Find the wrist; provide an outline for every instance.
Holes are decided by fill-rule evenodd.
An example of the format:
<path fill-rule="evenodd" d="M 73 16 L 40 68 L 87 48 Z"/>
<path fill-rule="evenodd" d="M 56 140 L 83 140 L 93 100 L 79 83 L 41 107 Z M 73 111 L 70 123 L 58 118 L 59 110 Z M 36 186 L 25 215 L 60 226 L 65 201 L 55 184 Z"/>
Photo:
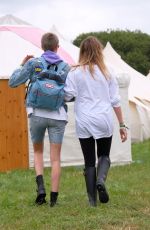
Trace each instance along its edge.
<path fill-rule="evenodd" d="M 119 123 L 120 129 L 124 129 L 122 128 L 128 129 L 128 128 L 125 124 L 124 122 L 121 122 Z"/>

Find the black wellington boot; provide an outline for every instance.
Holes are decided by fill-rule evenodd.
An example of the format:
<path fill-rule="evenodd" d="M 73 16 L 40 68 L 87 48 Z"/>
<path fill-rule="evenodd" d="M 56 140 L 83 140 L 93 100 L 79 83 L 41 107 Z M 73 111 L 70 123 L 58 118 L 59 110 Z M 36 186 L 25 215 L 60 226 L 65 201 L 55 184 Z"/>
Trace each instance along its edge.
<path fill-rule="evenodd" d="M 50 207 L 52 207 L 56 205 L 58 196 L 58 192 L 51 192 L 50 195 Z"/>
<path fill-rule="evenodd" d="M 97 174 L 97 184 L 96 182 L 98 192 L 99 194 L 99 198 L 100 202 L 105 203 L 107 203 L 109 200 L 109 196 L 105 186 L 105 183 L 107 176 L 110 166 L 110 161 L 109 157 L 105 156 L 103 156 L 98 159 Z"/>
<path fill-rule="evenodd" d="M 96 206 L 97 204 L 97 197 L 96 182 L 96 168 L 94 167 L 87 167 L 84 169 L 84 173 L 86 185 L 87 192 L 90 206 Z"/>
<path fill-rule="evenodd" d="M 37 197 L 35 201 L 36 204 L 39 205 L 43 205 L 41 204 L 46 203 L 46 199 L 45 201 L 46 194 L 44 184 L 43 176 L 42 175 L 38 175 L 36 178 L 37 188 Z"/>

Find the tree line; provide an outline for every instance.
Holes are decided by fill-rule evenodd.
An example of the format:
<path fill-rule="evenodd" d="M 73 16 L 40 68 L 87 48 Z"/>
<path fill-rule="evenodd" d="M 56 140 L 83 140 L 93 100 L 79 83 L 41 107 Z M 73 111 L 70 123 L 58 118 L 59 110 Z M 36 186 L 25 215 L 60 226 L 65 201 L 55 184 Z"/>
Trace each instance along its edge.
<path fill-rule="evenodd" d="M 149 35 L 138 30 L 134 31 L 132 31 L 126 30 L 128 31 L 119 30 L 113 31 L 115 30 L 106 30 L 108 31 L 97 32 L 85 33 L 81 34 L 74 39 L 73 44 L 79 47 L 82 40 L 89 36 L 94 36 L 98 38 L 102 43 L 104 48 L 108 41 L 109 41 L 117 53 L 121 55 L 122 59 L 132 67 L 146 76 L 149 72 L 150 68 L 150 35 Z"/>

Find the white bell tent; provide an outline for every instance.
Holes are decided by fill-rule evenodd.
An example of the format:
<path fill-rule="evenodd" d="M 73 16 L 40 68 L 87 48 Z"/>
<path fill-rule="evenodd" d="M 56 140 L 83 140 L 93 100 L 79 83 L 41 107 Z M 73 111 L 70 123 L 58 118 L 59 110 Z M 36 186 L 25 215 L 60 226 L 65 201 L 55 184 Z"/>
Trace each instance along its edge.
<path fill-rule="evenodd" d="M 150 80 L 150 70 L 147 76 Z"/>
<path fill-rule="evenodd" d="M 150 138 L 150 128 L 149 130 L 150 124 L 150 80 L 146 77 L 134 69 L 122 60 L 119 54 L 114 50 L 109 42 L 108 42 L 104 50 L 104 54 L 105 60 L 111 64 L 115 70 L 119 77 L 121 75 L 125 77 L 128 75 L 130 79 L 129 91 L 128 96 L 130 112 L 130 120 L 131 136 L 132 142 L 136 142 L 145 140 Z"/>

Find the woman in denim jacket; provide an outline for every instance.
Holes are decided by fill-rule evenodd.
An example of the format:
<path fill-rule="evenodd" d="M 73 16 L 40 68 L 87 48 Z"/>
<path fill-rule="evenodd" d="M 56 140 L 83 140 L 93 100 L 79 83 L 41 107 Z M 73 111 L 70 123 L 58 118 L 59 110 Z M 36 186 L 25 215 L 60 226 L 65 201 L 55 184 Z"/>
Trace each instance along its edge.
<path fill-rule="evenodd" d="M 51 181 L 50 204 L 51 207 L 56 204 L 58 195 L 60 178 L 61 170 L 60 161 L 60 157 L 62 142 L 64 134 L 66 124 L 68 119 L 66 111 L 63 104 L 58 111 L 52 111 L 45 109 L 33 108 L 27 105 L 27 113 L 29 118 L 31 138 L 33 143 L 34 155 L 34 163 L 36 175 L 37 191 L 37 196 L 35 202 L 36 204 L 40 205 L 46 202 L 46 188 L 45 190 L 43 175 L 44 171 L 43 159 L 44 141 L 44 136 L 47 129 L 49 137 L 50 145 L 50 150 L 51 172 Z M 27 81 L 32 78 L 35 73 L 35 63 L 37 63 L 38 58 L 34 58 L 30 55 L 27 55 L 22 62 L 21 66 L 13 72 L 12 76 L 10 77 L 9 84 L 10 87 L 16 87 L 23 84 Z M 44 51 L 41 58 L 44 58 L 48 65 L 57 64 L 61 62 L 61 58 L 57 54 L 57 50 L 59 46 L 59 42 L 58 38 L 55 34 L 47 33 L 42 36 L 41 42 L 41 46 Z M 66 77 L 70 67 L 67 63 L 63 70 L 66 73 L 65 76 Z M 39 61 L 39 67 L 37 70 L 42 70 L 43 66 Z"/>

